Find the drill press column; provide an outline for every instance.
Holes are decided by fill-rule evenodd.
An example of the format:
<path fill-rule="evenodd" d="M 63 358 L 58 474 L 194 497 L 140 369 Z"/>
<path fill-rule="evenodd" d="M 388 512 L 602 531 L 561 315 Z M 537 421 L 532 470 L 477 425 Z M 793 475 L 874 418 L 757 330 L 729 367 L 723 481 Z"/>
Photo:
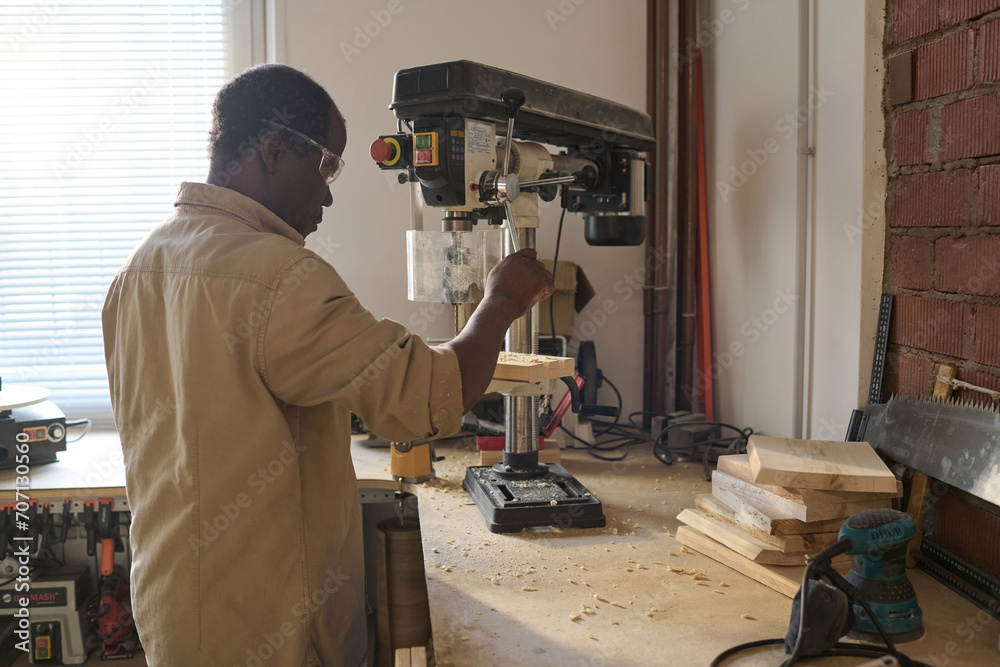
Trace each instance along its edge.
<path fill-rule="evenodd" d="M 519 473 L 529 473 L 544 474 L 545 470 L 538 467 L 538 396 L 513 396 L 507 395 L 505 399 L 505 415 L 506 439 L 502 465 L 505 469 L 508 467 Z M 522 353 L 537 353 L 538 322 L 535 307 L 511 325 L 506 338 L 508 351 Z M 518 245 L 522 248 L 533 248 L 535 244 L 535 228 L 521 228 L 517 229 Z M 505 255 L 513 251 L 511 240 L 505 237 Z"/>

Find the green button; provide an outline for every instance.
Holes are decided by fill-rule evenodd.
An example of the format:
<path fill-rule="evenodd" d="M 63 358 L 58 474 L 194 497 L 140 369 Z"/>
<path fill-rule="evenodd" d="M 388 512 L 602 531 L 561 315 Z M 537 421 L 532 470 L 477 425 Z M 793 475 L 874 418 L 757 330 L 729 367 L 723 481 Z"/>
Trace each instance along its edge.
<path fill-rule="evenodd" d="M 417 148 L 430 148 L 432 144 L 430 134 L 419 134 L 415 136 L 415 144 Z"/>

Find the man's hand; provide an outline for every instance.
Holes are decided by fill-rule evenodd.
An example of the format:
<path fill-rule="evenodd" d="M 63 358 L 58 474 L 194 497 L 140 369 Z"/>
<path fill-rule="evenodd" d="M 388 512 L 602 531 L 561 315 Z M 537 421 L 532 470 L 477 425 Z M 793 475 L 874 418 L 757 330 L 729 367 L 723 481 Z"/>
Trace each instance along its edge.
<path fill-rule="evenodd" d="M 524 249 L 503 259 L 488 275 L 484 298 L 462 332 L 448 344 L 457 354 L 461 373 L 464 410 L 469 411 L 484 393 L 492 378 L 505 334 L 512 322 L 526 313 L 539 301 L 554 293 L 553 276 L 537 258 L 535 249 Z"/>
<path fill-rule="evenodd" d="M 512 309 L 511 322 L 527 313 L 536 303 L 552 294 L 555 288 L 552 275 L 538 259 L 536 249 L 526 248 L 503 259 L 490 273 L 487 279 L 484 301 L 498 300 L 501 304 L 506 299 Z"/>

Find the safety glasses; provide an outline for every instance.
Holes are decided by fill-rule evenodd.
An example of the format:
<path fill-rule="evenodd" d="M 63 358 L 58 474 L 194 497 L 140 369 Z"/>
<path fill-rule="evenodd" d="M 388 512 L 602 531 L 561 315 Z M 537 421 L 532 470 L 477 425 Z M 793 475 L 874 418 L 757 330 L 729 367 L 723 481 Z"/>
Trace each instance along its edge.
<path fill-rule="evenodd" d="M 345 162 L 343 158 L 329 150 L 316 141 L 304 134 L 292 128 L 272 120 L 264 120 L 270 125 L 290 132 L 315 147 L 321 150 L 323 156 L 320 163 L 319 170 L 325 181 L 328 186 L 334 182 L 339 176 L 343 170 Z"/>

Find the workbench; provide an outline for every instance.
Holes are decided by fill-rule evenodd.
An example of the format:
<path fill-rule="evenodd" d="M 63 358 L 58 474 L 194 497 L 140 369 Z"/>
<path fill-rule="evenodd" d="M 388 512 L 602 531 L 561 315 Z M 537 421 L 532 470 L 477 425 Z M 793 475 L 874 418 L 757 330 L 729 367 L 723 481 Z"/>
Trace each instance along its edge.
<path fill-rule="evenodd" d="M 435 654 L 439 665 L 708 665 L 721 651 L 740 643 L 785 635 L 792 600 L 709 558 L 682 548 L 673 536 L 678 526 L 677 513 L 693 504 L 695 494 L 712 492 L 700 463 L 661 464 L 646 447 L 635 447 L 625 462 L 601 462 L 579 449 L 563 450 L 563 465 L 603 501 L 608 523 L 604 529 L 523 532 L 518 534 L 489 533 L 479 510 L 460 486 L 466 466 L 478 464 L 478 454 L 469 447 L 450 448 L 445 445 L 436 449 L 447 458 L 436 464 L 437 480 L 408 488 L 418 496 Z M 908 571 L 923 610 L 926 633 L 923 639 L 900 647 L 903 653 L 933 665 L 1000 666 L 997 646 L 1000 623 L 917 569 Z M 354 444 L 354 458 L 358 479 L 388 479 L 388 450 L 373 450 Z M 779 665 L 786 656 L 780 649 L 727 663 L 731 665 Z M 800 661 L 800 665 L 855 665 L 865 661 L 856 658 L 844 661 Z M 704 579 L 669 571 L 669 567 L 703 572 Z M 581 605 L 595 613 L 581 613 Z"/>
<path fill-rule="evenodd" d="M 435 652 L 438 665 L 707 665 L 720 651 L 742 642 L 781 636 L 786 632 L 791 600 L 698 553 L 687 553 L 673 538 L 677 514 L 710 488 L 699 463 L 663 465 L 645 448 L 637 447 L 624 462 L 601 462 L 579 449 L 563 450 L 563 465 L 603 501 L 608 524 L 604 529 L 551 531 L 539 530 L 509 535 L 489 533 L 480 512 L 460 486 L 466 467 L 478 463 L 478 454 L 467 446 L 438 446 L 437 480 L 407 488 L 418 498 Z M 900 648 L 908 655 L 942 667 L 1000 665 L 997 643 L 1000 624 L 917 569 L 908 571 L 924 612 L 925 638 Z M 124 475 L 117 437 L 113 432 L 94 432 L 59 455 L 60 462 L 31 468 L 33 497 L 53 500 L 113 497 L 124 503 Z M 352 450 L 358 479 L 389 480 L 389 449 L 369 449 L 355 442 Z M 765 657 L 758 654 L 730 665 L 778 665 L 783 659 L 780 649 Z M 12 497 L 13 471 L 1 471 L 0 500 Z M 669 571 L 669 567 L 703 572 L 704 579 Z M 848 665 L 862 662 L 855 660 L 798 664 Z M 142 653 L 122 665 L 146 665 Z M 28 664 L 25 655 L 14 664 Z M 581 604 L 595 613 L 582 613 Z"/>

